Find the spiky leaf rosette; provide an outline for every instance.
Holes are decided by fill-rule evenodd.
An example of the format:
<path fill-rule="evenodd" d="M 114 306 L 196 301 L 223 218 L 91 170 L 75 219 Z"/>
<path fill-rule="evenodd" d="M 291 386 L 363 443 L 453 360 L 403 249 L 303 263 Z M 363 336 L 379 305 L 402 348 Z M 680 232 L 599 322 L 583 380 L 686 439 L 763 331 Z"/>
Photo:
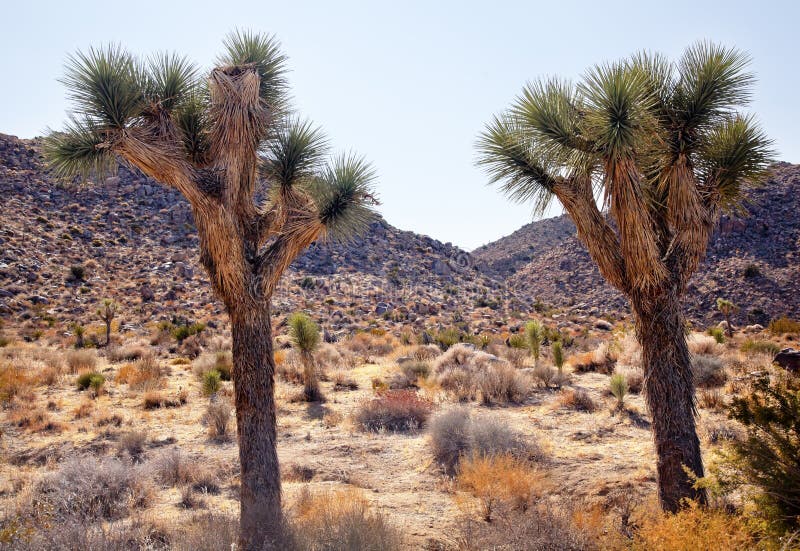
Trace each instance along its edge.
<path fill-rule="evenodd" d="M 309 316 L 301 312 L 290 315 L 288 321 L 290 337 L 294 346 L 301 351 L 309 353 L 314 351 L 317 347 L 320 341 L 320 328 Z"/>
<path fill-rule="evenodd" d="M 377 176 L 371 165 L 362 158 L 352 155 L 344 154 L 332 160 L 325 169 L 321 177 L 315 180 L 309 189 L 317 206 L 320 221 L 324 224 L 326 237 L 338 241 L 346 241 L 363 232 L 376 217 L 375 207 L 379 204 L 373 188 Z"/>
<path fill-rule="evenodd" d="M 291 118 L 279 127 L 264 147 L 264 153 L 262 157 L 262 172 L 267 180 L 275 185 L 275 190 L 287 190 L 297 185 L 307 184 L 321 172 L 324 166 L 324 160 L 329 150 L 328 141 L 321 128 L 315 126 L 309 121 L 296 118 Z"/>
<path fill-rule="evenodd" d="M 248 31 L 236 30 L 228 35 L 223 43 L 226 51 L 217 61 L 222 65 L 235 66 L 251 65 L 255 68 L 260 78 L 259 95 L 271 110 L 278 112 L 286 108 L 288 85 L 286 78 L 286 57 L 281 51 L 279 42 L 275 37 L 268 35 L 255 33 Z"/>

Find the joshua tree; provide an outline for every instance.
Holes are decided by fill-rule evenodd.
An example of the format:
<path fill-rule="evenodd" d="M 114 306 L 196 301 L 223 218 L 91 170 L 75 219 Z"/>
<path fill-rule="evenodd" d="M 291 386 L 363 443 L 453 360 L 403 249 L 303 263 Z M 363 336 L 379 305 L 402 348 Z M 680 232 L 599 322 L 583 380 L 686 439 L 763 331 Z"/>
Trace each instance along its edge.
<path fill-rule="evenodd" d="M 551 346 L 551 350 L 554 364 L 558 371 L 559 376 L 563 376 L 563 370 L 564 358 L 563 347 L 560 341 L 554 341 Z"/>
<path fill-rule="evenodd" d="M 270 310 L 271 296 L 284 270 L 311 242 L 324 237 L 343 238 L 366 226 L 372 216 L 374 172 L 366 162 L 352 155 L 337 157 L 326 164 L 327 142 L 320 130 L 289 112 L 287 104 L 286 60 L 276 40 L 268 36 L 236 32 L 228 36 L 215 68 L 203 78 L 186 58 L 166 53 L 141 62 L 117 45 L 79 53 L 69 59 L 64 81 L 75 109 L 64 132 L 51 133 L 44 148 L 52 170 L 61 177 L 98 176 L 122 161 L 181 193 L 190 204 L 199 236 L 200 258 L 216 294 L 224 303 L 232 324 L 235 399 L 241 469 L 240 549 L 261 549 L 279 540 L 281 521 L 281 489 L 275 442 L 274 365 Z"/>
<path fill-rule="evenodd" d="M 106 329 L 106 339 L 105 346 L 108 347 L 110 343 L 111 325 L 116 316 L 117 304 L 113 301 L 109 299 L 104 299 L 101 305 L 97 310 L 98 317 L 105 323 Z"/>
<path fill-rule="evenodd" d="M 542 324 L 536 320 L 530 320 L 525 327 L 525 334 L 529 350 L 534 360 L 534 364 L 538 363 L 541 345 L 544 335 L 544 330 Z"/>
<path fill-rule="evenodd" d="M 746 184 L 762 179 L 771 157 L 771 145 L 752 118 L 738 111 L 748 101 L 754 77 L 746 71 L 747 57 L 735 50 L 702 42 L 689 48 L 675 64 L 658 55 L 641 53 L 623 61 L 591 68 L 577 86 L 555 78 L 528 84 L 510 109 L 490 122 L 479 140 L 480 162 L 514 201 L 533 201 L 541 214 L 555 196 L 576 225 L 577 233 L 606 280 L 627 296 L 635 316 L 636 335 L 642 346 L 646 395 L 653 422 L 661 505 L 668 510 L 676 511 L 683 497 L 705 499 L 684 469 L 701 477 L 703 468 L 695 424 L 695 396 L 680 299 L 704 254 L 721 211 L 736 207 Z M 605 212 L 598 208 L 596 192 L 601 195 Z"/>
<path fill-rule="evenodd" d="M 296 313 L 289 317 L 288 323 L 290 330 L 290 335 L 293 345 L 299 350 L 304 369 L 304 397 L 308 402 L 318 401 L 321 397 L 316 370 L 316 363 L 313 354 L 320 341 L 320 328 L 310 317 L 303 313 Z"/>
<path fill-rule="evenodd" d="M 725 318 L 726 324 L 726 332 L 729 337 L 733 335 L 733 327 L 731 321 L 731 316 L 739 310 L 738 306 L 729 300 L 721 298 L 717 298 L 716 305 L 718 310 L 722 313 Z"/>

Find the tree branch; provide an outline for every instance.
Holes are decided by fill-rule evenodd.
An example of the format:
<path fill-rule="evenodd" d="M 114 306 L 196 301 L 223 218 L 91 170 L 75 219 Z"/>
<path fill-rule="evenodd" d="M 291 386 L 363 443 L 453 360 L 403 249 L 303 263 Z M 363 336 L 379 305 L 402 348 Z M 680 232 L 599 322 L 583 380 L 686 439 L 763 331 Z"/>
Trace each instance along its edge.
<path fill-rule="evenodd" d="M 625 266 L 617 236 L 598 208 L 593 195 L 590 175 L 581 174 L 566 178 L 555 178 L 553 191 L 575 224 L 579 238 L 587 248 L 590 255 L 605 279 L 624 294 L 629 291 L 626 281 Z"/>

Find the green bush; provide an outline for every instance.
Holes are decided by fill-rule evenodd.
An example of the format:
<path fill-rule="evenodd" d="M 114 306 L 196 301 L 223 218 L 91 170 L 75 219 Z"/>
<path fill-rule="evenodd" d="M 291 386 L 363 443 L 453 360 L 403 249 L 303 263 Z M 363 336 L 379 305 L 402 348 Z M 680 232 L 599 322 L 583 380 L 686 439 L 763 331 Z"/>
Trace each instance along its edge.
<path fill-rule="evenodd" d="M 221 377 L 220 372 L 215 369 L 213 369 L 203 374 L 202 387 L 204 395 L 210 396 L 218 392 L 221 386 Z"/>
<path fill-rule="evenodd" d="M 725 343 L 725 337 L 724 330 L 719 327 L 712 327 L 707 330 L 707 334 L 715 339 L 716 343 L 721 344 Z"/>
<path fill-rule="evenodd" d="M 214 369 L 219 372 L 222 381 L 230 381 L 232 378 L 232 372 L 233 366 L 231 353 L 227 351 L 218 351 L 216 354 Z"/>
<path fill-rule="evenodd" d="M 800 529 L 800 393 L 797 379 L 780 382 L 772 382 L 765 376 L 754 382 L 748 396 L 734 397 L 728 410 L 729 417 L 741 423 L 746 428 L 746 437 L 732 441 L 730 446 L 721 452 L 723 461 L 719 465 L 717 474 L 725 489 L 741 488 L 757 506 L 759 512 L 774 530 L 780 532 Z"/>
<path fill-rule="evenodd" d="M 742 344 L 741 349 L 742 352 L 751 353 L 757 353 L 768 354 L 774 356 L 780 351 L 780 346 L 774 342 L 768 341 L 757 341 L 749 339 Z"/>
<path fill-rule="evenodd" d="M 551 347 L 551 350 L 553 358 L 553 362 L 560 374 L 563 370 L 564 358 L 563 349 L 562 345 L 560 341 L 554 341 Z"/>
<path fill-rule="evenodd" d="M 93 390 L 95 387 L 100 388 L 104 384 L 105 380 L 103 375 L 95 371 L 88 371 L 79 375 L 76 380 L 76 384 L 79 390 L 85 390 L 92 386 Z"/>
<path fill-rule="evenodd" d="M 448 329 L 444 329 L 438 332 L 434 338 L 435 342 L 442 350 L 446 350 L 457 343 L 461 342 L 461 333 L 457 329 L 449 328 Z"/>
<path fill-rule="evenodd" d="M 528 346 L 525 335 L 519 334 L 512 334 L 508 339 L 508 344 L 511 348 L 520 349 L 524 349 L 528 348 Z"/>
<path fill-rule="evenodd" d="M 171 331 L 172 336 L 180 343 L 189 337 L 200 333 L 205 329 L 205 324 L 197 322 L 194 323 L 177 325 L 173 327 Z"/>
<path fill-rule="evenodd" d="M 529 350 L 535 361 L 538 361 L 540 356 L 540 347 L 545 334 L 544 328 L 540 322 L 536 320 L 532 320 L 527 323 L 525 327 L 525 336 L 527 343 L 527 347 Z"/>

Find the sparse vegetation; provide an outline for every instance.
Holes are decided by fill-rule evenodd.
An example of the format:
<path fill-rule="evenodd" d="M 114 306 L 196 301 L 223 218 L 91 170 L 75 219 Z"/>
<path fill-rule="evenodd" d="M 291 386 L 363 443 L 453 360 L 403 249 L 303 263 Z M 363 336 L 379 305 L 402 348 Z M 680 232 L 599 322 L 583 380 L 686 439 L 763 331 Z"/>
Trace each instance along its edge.
<path fill-rule="evenodd" d="M 609 388 L 611 393 L 617 400 L 617 410 L 624 410 L 624 399 L 629 390 L 627 379 L 622 373 L 614 373 L 609 380 Z"/>
<path fill-rule="evenodd" d="M 299 352 L 303 367 L 304 398 L 311 403 L 323 399 L 319 387 L 319 378 L 314 353 L 320 343 L 320 327 L 304 313 L 296 313 L 288 318 L 289 333 L 293 344 Z"/>

